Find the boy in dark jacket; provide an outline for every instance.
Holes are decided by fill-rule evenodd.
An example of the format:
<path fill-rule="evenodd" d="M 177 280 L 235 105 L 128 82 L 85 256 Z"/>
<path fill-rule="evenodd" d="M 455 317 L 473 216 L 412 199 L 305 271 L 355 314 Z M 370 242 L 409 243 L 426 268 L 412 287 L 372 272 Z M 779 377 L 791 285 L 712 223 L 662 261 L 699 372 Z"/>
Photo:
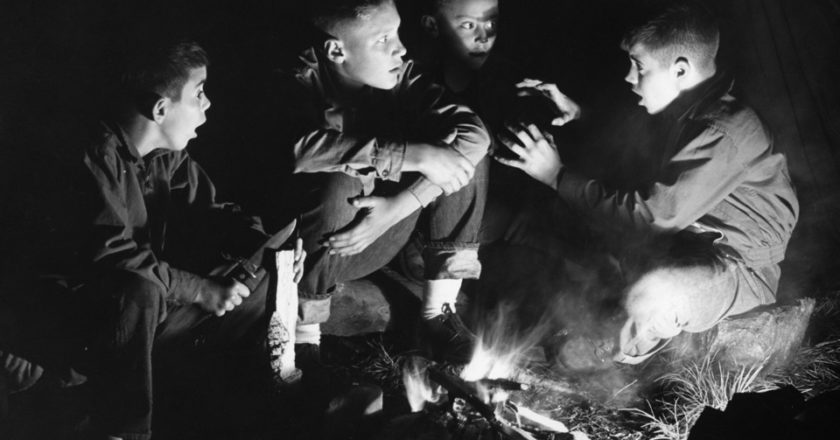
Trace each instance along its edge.
<path fill-rule="evenodd" d="M 636 188 L 610 188 L 564 166 L 551 140 L 533 125 L 510 128 L 514 138 L 505 143 L 519 158 L 498 160 L 520 169 L 558 192 L 564 202 L 602 221 L 661 236 L 674 236 L 676 245 L 662 258 L 653 259 L 628 289 L 624 305 L 629 316 L 621 331 L 619 361 L 635 364 L 651 356 L 671 338 L 683 331 L 700 332 L 712 327 L 722 319 L 775 301 L 780 273 L 779 266 L 800 211 L 784 157 L 773 151 L 770 135 L 755 113 L 729 95 L 733 82 L 717 69 L 715 60 L 719 43 L 719 31 L 710 13 L 694 4 L 674 4 L 632 32 L 621 43 L 632 63 L 626 79 L 649 114 L 655 115 L 664 128 L 659 150 L 645 183 Z"/>
<path fill-rule="evenodd" d="M 541 82 L 525 78 L 522 69 L 498 53 L 495 46 L 499 35 L 499 22 L 502 11 L 499 0 L 424 0 L 424 9 L 420 20 L 424 35 L 418 58 L 423 69 L 428 72 L 449 91 L 478 114 L 491 134 L 491 152 L 504 152 L 504 148 L 496 145 L 495 135 L 504 129 L 504 123 L 522 120 L 560 127 L 580 116 L 580 109 L 574 102 L 554 88 L 555 102 L 564 104 L 556 114 L 550 100 L 537 98 L 548 93 Z M 521 172 L 490 162 L 487 204 L 483 220 L 481 235 L 481 243 L 490 243 L 502 238 L 514 214 L 521 209 L 530 192 L 525 189 L 532 183 Z"/>
<path fill-rule="evenodd" d="M 56 364 L 79 368 L 74 359 L 83 358 L 88 379 L 94 391 L 94 434 L 110 438 L 143 439 L 151 438 L 152 396 L 152 351 L 180 350 L 198 343 L 216 348 L 228 346 L 243 338 L 264 317 L 268 279 L 260 257 L 262 247 L 270 242 L 278 246 L 284 237 L 267 237 L 258 219 L 244 215 L 235 205 L 216 202 L 213 183 L 184 149 L 205 120 L 210 101 L 203 88 L 207 79 L 207 54 L 197 45 L 190 42 L 166 42 L 133 52 L 121 77 L 115 111 L 103 122 L 83 152 L 83 165 L 75 191 L 80 224 L 68 240 L 76 244 L 51 267 L 34 269 L 38 274 L 51 273 L 36 284 L 43 287 L 35 298 L 14 304 L 20 312 L 12 316 L 20 327 L 1 338 L 5 348 L 43 365 L 47 371 Z M 300 279 L 304 257 L 300 240 L 297 244 L 296 280 Z M 2 299 L 14 301 L 16 289 L 5 285 Z M 69 231 L 69 212 L 57 230 Z M 194 332 L 199 325 L 215 328 L 210 333 Z M 55 335 L 44 330 L 55 329 Z"/>

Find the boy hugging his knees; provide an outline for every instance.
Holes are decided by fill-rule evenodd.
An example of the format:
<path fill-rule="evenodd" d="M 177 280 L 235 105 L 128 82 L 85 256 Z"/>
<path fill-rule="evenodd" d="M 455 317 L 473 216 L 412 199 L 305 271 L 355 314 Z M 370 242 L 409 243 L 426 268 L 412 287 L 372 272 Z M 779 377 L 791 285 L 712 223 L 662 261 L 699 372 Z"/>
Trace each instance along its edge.
<path fill-rule="evenodd" d="M 556 190 L 564 201 L 596 218 L 657 236 L 670 244 L 663 252 L 637 266 L 642 268 L 626 290 L 625 306 L 628 317 L 620 333 L 618 361 L 635 364 L 648 358 L 681 331 L 696 332 L 706 331 L 723 319 L 775 301 L 780 273 L 780 265 L 800 210 L 784 157 L 774 151 L 770 135 L 756 114 L 729 94 L 734 82 L 717 68 L 715 60 L 719 43 L 719 31 L 712 16 L 704 8 L 692 3 L 675 3 L 666 8 L 643 25 L 629 32 L 621 44 L 630 57 L 630 69 L 625 79 L 639 97 L 639 104 L 661 124 L 661 157 L 654 157 L 652 179 L 640 188 L 612 188 L 569 169 L 561 162 L 551 141 L 538 130 L 520 130 L 508 145 L 520 158 L 507 162 Z"/>
<path fill-rule="evenodd" d="M 416 228 L 424 241 L 422 254 L 425 262 L 422 327 L 428 340 L 449 347 L 469 343 L 453 307 L 463 279 L 478 278 L 481 267 L 477 257 L 477 234 L 484 206 L 486 179 L 476 167 L 486 154 L 490 139 L 481 121 L 470 109 L 447 99 L 443 89 L 417 73 L 413 62 L 402 59 L 406 52 L 398 34 L 401 19 L 392 0 L 320 0 L 313 2 L 310 18 L 321 40 L 302 53 L 288 92 L 294 103 L 291 126 L 300 129 L 293 143 L 297 187 L 304 196 L 301 227 L 308 254 L 306 274 L 300 285 L 301 296 L 297 343 L 319 344 L 320 326 L 329 316 L 330 296 L 337 283 L 360 278 L 385 266 L 409 240 Z"/>

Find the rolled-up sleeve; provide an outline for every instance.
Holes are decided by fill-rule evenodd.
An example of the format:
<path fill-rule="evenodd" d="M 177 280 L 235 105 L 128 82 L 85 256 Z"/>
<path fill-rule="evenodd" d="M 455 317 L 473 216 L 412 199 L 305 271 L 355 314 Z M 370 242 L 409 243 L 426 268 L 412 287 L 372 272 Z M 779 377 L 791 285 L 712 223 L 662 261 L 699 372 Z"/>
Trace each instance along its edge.
<path fill-rule="evenodd" d="M 417 126 L 414 131 L 426 133 L 434 133 L 443 138 L 454 134 L 453 141 L 441 148 L 452 148 L 468 159 L 473 165 L 477 165 L 486 155 L 491 142 L 489 133 L 480 118 L 468 107 L 458 103 L 446 93 L 445 89 L 417 72 L 410 60 L 406 65 L 401 92 L 409 110 L 416 115 Z M 424 207 L 441 195 L 443 190 L 422 177 L 410 187 L 409 190 Z"/>
<path fill-rule="evenodd" d="M 294 146 L 295 173 L 342 172 L 355 176 L 372 174 L 381 179 L 398 181 L 402 171 L 405 152 L 405 142 L 401 140 L 392 140 L 375 137 L 362 137 L 331 129 L 316 129 L 299 138 Z"/>

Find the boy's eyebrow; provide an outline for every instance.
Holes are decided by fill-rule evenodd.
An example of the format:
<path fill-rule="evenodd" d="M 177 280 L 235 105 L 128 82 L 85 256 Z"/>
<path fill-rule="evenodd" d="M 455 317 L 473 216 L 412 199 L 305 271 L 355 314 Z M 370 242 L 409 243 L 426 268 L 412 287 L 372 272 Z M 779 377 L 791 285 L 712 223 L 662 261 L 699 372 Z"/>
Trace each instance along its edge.
<path fill-rule="evenodd" d="M 498 8 L 494 8 L 489 11 L 482 16 L 476 16 L 464 14 L 457 15 L 455 19 L 461 19 L 466 18 L 484 20 L 491 18 L 495 18 L 499 16 Z"/>
<path fill-rule="evenodd" d="M 200 80 L 198 84 L 197 83 L 196 88 L 202 87 L 205 83 L 206 82 L 206 78 L 201 80 Z"/>

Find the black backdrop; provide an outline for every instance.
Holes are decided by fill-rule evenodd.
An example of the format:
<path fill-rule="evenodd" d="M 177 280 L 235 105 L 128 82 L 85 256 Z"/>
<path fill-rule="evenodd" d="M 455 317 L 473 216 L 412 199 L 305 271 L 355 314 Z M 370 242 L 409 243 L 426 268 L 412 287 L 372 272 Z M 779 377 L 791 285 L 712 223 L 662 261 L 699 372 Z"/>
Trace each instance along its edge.
<path fill-rule="evenodd" d="M 253 125 L 271 104 L 261 86 L 268 72 L 285 64 L 307 42 L 300 14 L 303 2 L 170 0 L 135 3 L 77 1 L 55 2 L 3 2 L 0 9 L 0 182 L 2 186 L 0 217 L 6 254 L 22 241 L 15 218 L 26 217 L 28 206 L 46 203 L 54 169 L 42 165 L 73 150 L 73 133 L 83 120 L 98 114 L 99 72 L 109 61 L 116 37 L 128 30 L 139 34 L 178 33 L 192 36 L 203 44 L 212 57 L 207 90 L 213 102 L 207 122 L 189 148 L 215 180 L 223 197 L 239 199 L 256 190 L 238 185 L 249 168 L 230 165 L 255 159 L 249 155 Z M 775 134 L 777 149 L 787 154 L 802 204 L 802 217 L 785 263 L 784 291 L 791 296 L 840 286 L 840 232 L 834 219 L 840 208 L 840 95 L 837 83 L 840 73 L 840 7 L 837 0 L 799 2 L 792 0 L 711 0 L 706 2 L 721 15 L 724 27 L 724 61 L 736 74 L 736 94 L 757 109 Z M 617 45 L 622 33 L 638 12 L 640 1 L 503 0 L 499 47 L 502 54 L 517 62 L 528 75 L 554 81 L 605 123 L 584 147 L 596 158 L 585 165 L 597 173 L 605 156 L 622 149 L 627 127 L 635 128 L 642 114 L 622 79 L 629 64 Z M 404 40 L 411 51 L 415 30 L 417 1 L 405 0 L 400 3 L 404 25 Z M 282 131 L 282 120 L 268 130 L 253 130 L 264 134 L 257 141 L 272 142 L 272 130 Z"/>

